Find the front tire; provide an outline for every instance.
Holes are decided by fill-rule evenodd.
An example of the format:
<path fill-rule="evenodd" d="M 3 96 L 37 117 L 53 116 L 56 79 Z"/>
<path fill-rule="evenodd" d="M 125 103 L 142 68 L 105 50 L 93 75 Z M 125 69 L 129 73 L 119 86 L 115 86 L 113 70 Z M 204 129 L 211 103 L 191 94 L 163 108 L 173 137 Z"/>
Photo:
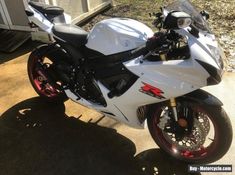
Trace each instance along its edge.
<path fill-rule="evenodd" d="M 163 118 L 166 118 L 164 111 L 170 108 L 165 104 L 155 105 L 151 106 L 149 111 L 147 120 L 148 124 L 148 127 L 152 137 L 158 146 L 168 154 L 173 157 L 180 160 L 185 162 L 198 164 L 209 163 L 213 162 L 218 160 L 224 156 L 228 150 L 231 144 L 233 136 L 231 122 L 223 108 L 219 106 L 202 106 L 198 104 L 194 103 L 185 102 L 180 105 L 186 104 L 187 108 L 192 110 L 193 120 L 193 124 L 191 133 L 186 133 L 182 136 L 177 138 L 177 132 L 175 133 L 170 127 L 171 123 L 169 118 L 163 120 Z"/>

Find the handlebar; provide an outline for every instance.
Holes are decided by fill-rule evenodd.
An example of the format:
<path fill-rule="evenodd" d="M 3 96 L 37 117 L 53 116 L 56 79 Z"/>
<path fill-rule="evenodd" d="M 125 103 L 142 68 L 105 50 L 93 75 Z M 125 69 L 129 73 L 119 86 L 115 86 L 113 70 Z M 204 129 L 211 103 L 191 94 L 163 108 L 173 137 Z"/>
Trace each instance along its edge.
<path fill-rule="evenodd" d="M 149 38 L 145 44 L 131 51 L 131 56 L 136 57 L 140 56 L 141 55 L 147 54 L 149 52 L 155 51 L 156 49 L 160 50 L 166 47 L 166 44 L 168 47 L 167 35 L 168 34 L 164 33 L 158 32 L 160 33 L 156 33 L 153 37 Z"/>
<path fill-rule="evenodd" d="M 131 51 L 131 57 L 134 58 L 138 57 L 142 55 L 144 56 L 143 59 L 144 59 L 154 54 L 167 54 L 176 46 L 175 43 L 177 43 L 180 38 L 182 38 L 181 36 L 173 31 L 169 31 L 167 32 L 161 32 L 155 33 L 153 37 L 149 38 L 145 44 Z"/>

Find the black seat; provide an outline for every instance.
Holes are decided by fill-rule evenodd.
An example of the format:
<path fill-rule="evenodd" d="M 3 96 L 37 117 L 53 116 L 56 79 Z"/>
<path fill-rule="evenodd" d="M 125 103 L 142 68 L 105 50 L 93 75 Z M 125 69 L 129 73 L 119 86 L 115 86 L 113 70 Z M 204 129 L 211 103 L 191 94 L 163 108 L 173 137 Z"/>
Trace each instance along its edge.
<path fill-rule="evenodd" d="M 31 6 L 40 12 L 44 14 L 56 16 L 62 15 L 64 13 L 64 9 L 60 7 L 56 6 L 48 5 L 43 3 L 35 2 L 30 1 L 29 4 Z"/>
<path fill-rule="evenodd" d="M 70 43 L 75 46 L 78 47 L 85 45 L 87 42 L 87 40 L 88 32 L 87 32 L 81 28 L 75 25 L 63 24 L 59 24 L 61 25 L 55 25 L 52 30 L 54 35 L 67 42 Z"/>

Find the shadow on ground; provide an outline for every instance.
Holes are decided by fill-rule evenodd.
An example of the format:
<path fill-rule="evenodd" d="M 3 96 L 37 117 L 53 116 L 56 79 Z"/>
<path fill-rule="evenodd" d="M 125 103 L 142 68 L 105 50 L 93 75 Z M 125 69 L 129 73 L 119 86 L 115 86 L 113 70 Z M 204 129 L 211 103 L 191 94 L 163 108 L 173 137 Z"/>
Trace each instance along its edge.
<path fill-rule="evenodd" d="M 1 116 L 0 121 L 0 174 L 9 175 L 87 175 L 95 174 L 98 175 L 157 175 L 155 174 L 165 175 L 169 174 L 182 175 L 187 174 L 187 165 L 180 163 L 169 158 L 158 149 L 148 150 L 135 156 L 136 151 L 135 146 L 129 139 L 119 134 L 113 129 L 100 126 L 94 123 L 85 123 L 78 118 L 66 116 L 64 104 L 59 104 L 49 105 L 38 98 L 32 98 L 19 103 L 8 110 Z"/>

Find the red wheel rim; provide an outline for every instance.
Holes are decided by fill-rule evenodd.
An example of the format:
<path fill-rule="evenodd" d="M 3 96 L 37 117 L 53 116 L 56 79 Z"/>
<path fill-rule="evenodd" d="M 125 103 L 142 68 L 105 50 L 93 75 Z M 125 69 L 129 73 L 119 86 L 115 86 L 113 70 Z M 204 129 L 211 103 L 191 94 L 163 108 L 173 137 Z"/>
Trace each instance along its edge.
<path fill-rule="evenodd" d="M 213 120 L 213 117 L 211 117 L 200 107 L 196 107 L 198 108 L 194 108 L 195 112 L 200 112 L 206 114 L 210 120 L 213 126 L 214 130 L 214 136 L 213 141 L 205 146 L 199 146 L 201 147 L 195 150 L 185 149 L 180 148 L 179 150 L 179 144 L 178 146 L 177 141 L 173 142 L 174 141 L 170 142 L 169 139 L 166 139 L 166 136 L 163 130 L 160 128 L 158 126 L 160 119 L 159 115 L 160 116 L 162 112 L 162 108 L 161 110 L 160 108 L 156 110 L 153 117 L 154 117 L 152 124 L 152 125 L 154 132 L 154 139 L 158 141 L 163 149 L 172 155 L 179 158 L 184 159 L 198 160 L 203 159 L 208 155 L 211 154 L 216 147 L 217 143 L 218 131 L 218 129 L 216 125 Z"/>
<path fill-rule="evenodd" d="M 45 58 L 41 58 L 35 57 L 34 58 L 29 68 L 29 75 L 33 84 L 36 89 L 37 92 L 42 95 L 50 98 L 58 96 L 61 92 L 60 87 L 56 82 L 52 83 L 52 81 L 50 81 L 48 76 L 46 72 L 50 67 L 52 65 L 48 64 L 45 64 L 44 62 Z"/>

